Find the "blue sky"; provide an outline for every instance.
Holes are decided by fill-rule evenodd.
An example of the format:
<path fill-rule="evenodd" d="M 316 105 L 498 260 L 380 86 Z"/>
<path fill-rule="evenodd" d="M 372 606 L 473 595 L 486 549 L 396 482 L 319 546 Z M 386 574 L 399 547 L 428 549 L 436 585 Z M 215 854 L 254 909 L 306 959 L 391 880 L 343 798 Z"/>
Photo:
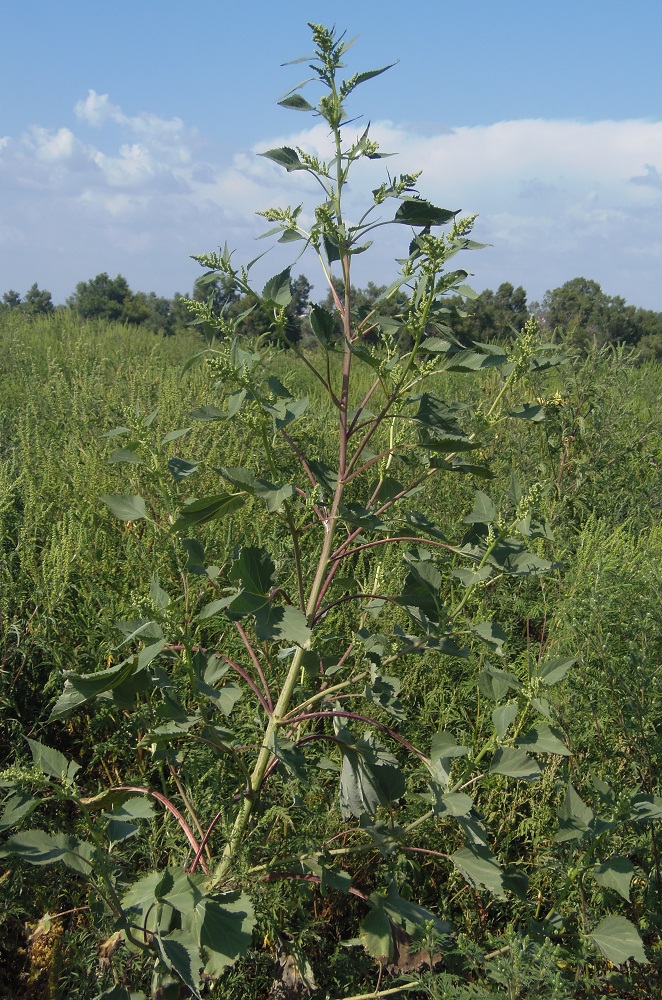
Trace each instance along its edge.
<path fill-rule="evenodd" d="M 34 280 L 62 302 L 78 283 L 102 271 L 124 274 L 133 288 L 169 295 L 190 290 L 198 271 L 187 255 L 228 243 L 241 262 L 264 248 L 253 240 L 265 228 L 253 212 L 273 204 L 312 204 L 313 189 L 298 175 L 281 173 L 255 152 L 283 143 L 322 149 L 326 138 L 313 118 L 276 107 L 278 97 L 307 73 L 303 66 L 281 68 L 280 63 L 311 51 L 306 20 L 330 21 L 360 38 L 348 55 L 349 72 L 400 61 L 392 70 L 358 90 L 351 110 L 363 115 L 384 148 L 401 154 L 387 164 L 396 171 L 423 169 L 420 192 L 441 206 L 479 214 L 475 237 L 493 246 L 465 260 L 478 290 L 507 280 L 525 287 L 531 299 L 579 274 L 636 304 L 662 311 L 662 82 L 660 71 L 662 4 L 657 0 L 546 0 L 476 0 L 397 3 L 384 0 L 291 3 L 159 0 L 116 0 L 103 6 L 80 0 L 2 2 L 3 57 L 0 63 L 0 292 L 12 287 L 23 293 Z M 393 275 L 392 259 L 405 252 L 395 230 L 359 261 L 358 281 L 387 282 Z M 358 211 L 366 194 L 382 180 L 382 163 L 358 175 L 349 203 Z M 312 260 L 300 263 L 321 298 L 325 292 Z M 279 247 L 265 262 L 265 276 L 286 264 Z"/>

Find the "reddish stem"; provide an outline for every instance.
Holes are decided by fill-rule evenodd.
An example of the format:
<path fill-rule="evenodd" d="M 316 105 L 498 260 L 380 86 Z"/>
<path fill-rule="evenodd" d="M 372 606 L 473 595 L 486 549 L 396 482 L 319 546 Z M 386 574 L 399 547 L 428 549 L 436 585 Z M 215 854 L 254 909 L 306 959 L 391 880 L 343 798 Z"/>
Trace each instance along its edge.
<path fill-rule="evenodd" d="M 388 735 L 394 740 L 398 742 L 421 759 L 428 762 L 428 758 L 412 744 L 389 727 L 361 714 L 338 710 L 331 711 L 325 711 L 305 713 L 292 719 L 288 719 L 288 723 L 293 726 L 307 720 L 336 717 L 339 718 L 346 718 L 358 721 L 363 722 L 380 730 Z"/>
<path fill-rule="evenodd" d="M 124 791 L 147 795 L 152 797 L 158 801 L 175 817 L 196 855 L 200 854 L 201 850 L 191 829 L 183 816 L 172 802 L 163 794 L 155 790 L 139 786 L 117 786 L 110 791 Z M 199 861 L 205 873 L 209 874 L 206 863 L 200 855 Z"/>

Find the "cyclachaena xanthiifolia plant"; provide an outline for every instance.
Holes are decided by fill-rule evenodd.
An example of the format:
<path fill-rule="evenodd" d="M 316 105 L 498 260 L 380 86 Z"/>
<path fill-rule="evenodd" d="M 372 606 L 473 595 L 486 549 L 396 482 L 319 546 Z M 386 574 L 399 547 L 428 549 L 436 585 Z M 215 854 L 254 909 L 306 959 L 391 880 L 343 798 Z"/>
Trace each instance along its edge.
<path fill-rule="evenodd" d="M 551 570 L 542 486 L 512 489 L 498 504 L 481 488 L 453 537 L 439 526 L 428 498 L 439 477 L 462 477 L 489 490 L 488 445 L 502 420 L 543 421 L 542 374 L 561 360 L 529 323 L 511 347 L 457 342 L 449 323 L 468 274 L 453 259 L 472 248 L 473 218 L 434 206 L 417 193 L 418 174 L 389 175 L 356 222 L 345 214 L 348 178 L 359 162 L 383 157 L 368 128 L 353 137 L 345 106 L 356 89 L 390 67 L 339 78 L 348 44 L 333 32 L 313 23 L 312 79 L 293 88 L 279 104 L 325 122 L 332 143 L 328 160 L 288 146 L 262 154 L 289 172 L 301 171 L 316 181 L 323 198 L 313 212 L 279 207 L 262 212 L 281 242 L 315 254 L 336 308 L 310 307 L 311 348 L 289 341 L 290 266 L 255 290 L 251 264 L 237 269 L 228 250 L 197 256 L 209 284 L 243 296 L 268 322 L 268 337 L 241 338 L 247 314 L 214 309 L 213 300 L 191 303 L 198 321 L 215 336 L 204 356 L 218 396 L 196 413 L 213 431 L 250 440 L 251 467 L 220 467 L 214 494 L 191 498 L 197 463 L 172 456 L 164 474 L 149 444 L 156 413 L 108 433 L 123 445 L 110 458 L 134 467 L 146 493 L 103 497 L 108 509 L 127 524 L 144 523 L 144 540 L 167 551 L 183 589 L 176 599 L 153 577 L 150 615 L 120 624 L 131 654 L 121 662 L 85 676 L 70 674 L 51 718 L 112 706 L 141 733 L 141 754 L 153 755 L 147 785 L 128 782 L 98 791 L 81 781 L 78 767 L 57 751 L 31 740 L 34 768 L 10 774 L 3 828 L 19 825 L 45 800 L 74 802 L 86 836 L 32 829 L 12 834 L 1 852 L 40 866 L 60 861 L 90 883 L 90 907 L 99 923 L 115 921 L 111 946 L 125 971 L 103 997 L 134 998 L 145 955 L 151 962 L 152 996 L 199 995 L 251 946 L 255 910 L 284 880 L 308 882 L 347 901 L 347 922 L 371 956 L 387 964 L 405 934 L 431 938 L 451 933 L 451 927 L 403 889 L 399 861 L 417 851 L 439 866 L 439 885 L 458 877 L 527 911 L 527 872 L 504 862 L 479 810 L 482 785 L 496 780 L 535 781 L 551 759 L 562 769 L 569 754 L 546 694 L 572 666 L 573 659 L 536 657 L 505 670 L 503 628 L 485 615 L 483 596 L 508 578 L 529 578 Z M 423 655 L 432 669 L 451 657 L 463 682 L 474 674 L 490 719 L 489 732 L 441 728 L 422 737 L 399 693 L 409 665 Z M 593 848 L 609 824 L 569 786 L 560 812 L 559 851 L 582 844 L 567 886 L 590 872 L 600 885 L 630 886 L 630 862 Z M 406 237 L 399 275 L 370 312 L 353 310 L 352 264 L 377 228 L 389 225 Z M 613 914 L 585 933 L 613 961 L 645 957 L 634 925 Z M 158 810 L 181 830 L 181 848 L 154 849 L 155 871 L 123 847 Z M 222 569 L 208 564 L 197 526 L 222 519 L 238 543 Z M 279 341 L 317 392 L 315 407 L 269 369 Z M 629 819 L 645 820 L 661 810 L 649 796 L 631 797 Z M 444 380 L 476 404 L 452 402 L 434 390 Z M 308 84 L 323 89 L 316 105 L 302 95 Z M 187 434 L 182 428 L 164 435 L 163 449 Z M 599 783 L 593 789 L 609 810 L 609 787 Z M 544 933 L 539 896 L 529 912 Z M 297 831 L 288 837 L 271 835 L 277 825 Z M 333 424 L 321 430 L 320 407 Z"/>

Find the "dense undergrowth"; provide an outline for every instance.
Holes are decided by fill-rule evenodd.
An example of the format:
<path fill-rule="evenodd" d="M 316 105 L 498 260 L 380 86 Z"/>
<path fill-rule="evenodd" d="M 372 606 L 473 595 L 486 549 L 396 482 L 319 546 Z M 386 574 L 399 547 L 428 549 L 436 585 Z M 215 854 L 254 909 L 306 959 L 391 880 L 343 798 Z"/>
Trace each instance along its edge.
<path fill-rule="evenodd" d="M 651 824 L 625 824 L 611 832 L 610 853 L 627 857 L 635 868 L 629 902 L 594 881 L 563 878 L 551 843 L 567 778 L 587 796 L 592 777 L 609 785 L 659 794 L 661 746 L 659 657 L 662 642 L 659 400 L 662 396 L 662 369 L 654 363 L 636 367 L 623 355 L 595 354 L 548 375 L 548 419 L 541 429 L 522 421 L 502 425 L 489 492 L 497 500 L 511 490 L 513 469 L 524 486 L 541 483 L 555 540 L 547 548 L 559 568 L 544 577 L 514 579 L 477 599 L 506 626 L 508 670 L 524 669 L 529 657 L 577 656 L 578 663 L 552 693 L 556 717 L 573 755 L 549 764 L 538 783 L 545 795 L 495 774 L 482 790 L 478 804 L 505 861 L 526 855 L 531 888 L 542 916 L 563 895 L 574 916 L 555 942 L 521 936 L 529 919 L 520 902 L 496 900 L 450 871 L 443 881 L 425 853 L 403 855 L 392 872 L 399 887 L 454 924 L 454 938 L 404 943 L 381 985 L 390 986 L 388 974 L 421 973 L 421 987 L 432 997 L 656 996 L 660 988 L 660 840 Z M 251 467 L 255 444 L 250 434 L 190 420 L 189 413 L 215 401 L 213 379 L 203 366 L 181 378 L 182 363 L 199 347 L 192 337 L 163 340 L 119 326 L 77 324 L 70 316 L 36 322 L 11 317 L 0 332 L 0 657 L 0 750 L 4 767 L 31 765 L 26 736 L 54 747 L 83 764 L 90 795 L 109 784 L 149 782 L 181 800 L 192 789 L 177 787 L 168 769 L 136 746 L 142 736 L 140 712 L 127 716 L 112 702 L 92 713 L 82 710 L 62 722 L 46 723 L 62 688 L 62 671 L 92 672 L 119 660 L 117 622 L 150 610 L 150 584 L 156 571 L 165 591 L 176 589 L 170 555 L 139 522 L 118 522 L 99 502 L 99 496 L 141 491 L 139 473 L 107 463 L 113 445 L 103 434 L 158 410 L 149 431 L 165 462 L 178 446 L 158 443 L 171 428 L 190 426 L 184 458 L 204 455 L 195 489 L 202 496 L 215 492 L 218 466 Z M 321 998 L 374 991 L 376 965 L 360 948 L 348 946 L 364 913 L 361 902 L 305 883 L 284 881 L 266 895 L 259 881 L 251 884 L 258 923 L 249 954 L 227 973 L 214 996 L 282 996 L 307 984 Z M 94 901 L 70 870 L 10 866 L 2 859 L 0 881 L 4 902 L 0 928 L 0 997 L 91 997 L 112 981 L 112 944 L 98 957 Z M 403 735 L 416 744 L 418 733 L 450 727 L 468 738 L 490 724 L 491 711 L 462 660 L 425 653 L 402 668 Z M 292 855 L 313 840 L 331 839 L 339 829 L 337 808 L 322 784 L 303 801 L 287 778 L 280 778 L 283 808 L 273 807 L 257 819 L 265 844 L 290 845 Z M 575 930 L 609 912 L 626 912 L 643 937 L 651 965 L 615 968 L 573 942 Z M 181 860 L 177 826 L 166 814 L 142 825 L 140 836 L 116 847 L 138 872 Z M 261 507 L 252 499 L 228 521 L 212 522 L 199 531 L 212 561 L 222 568 L 245 537 L 259 543 Z M 313 379 L 293 370 L 287 352 L 272 349 L 269 368 L 294 393 L 312 398 L 301 432 L 322 450 L 330 415 Z M 471 477 L 446 477 L 433 482 L 424 501 L 450 535 L 472 508 Z M 206 817 L 227 789 L 208 756 L 202 751 L 189 757 L 187 778 Z M 435 375 L 435 394 L 460 401 L 472 389 L 465 377 Z M 447 852 L 461 843 L 432 824 L 420 840 L 422 850 Z M 370 887 L 370 860 L 359 854 L 349 874 Z M 233 714 L 235 728 L 252 730 L 242 701 Z M 425 973 L 425 949 L 440 952 L 435 974 Z M 223 627 L 210 621 L 208 643 L 218 644 Z M 269 535 L 275 559 L 288 538 Z M 37 923 L 44 913 L 64 913 L 47 927 Z M 385 560 L 384 574 L 399 572 Z"/>

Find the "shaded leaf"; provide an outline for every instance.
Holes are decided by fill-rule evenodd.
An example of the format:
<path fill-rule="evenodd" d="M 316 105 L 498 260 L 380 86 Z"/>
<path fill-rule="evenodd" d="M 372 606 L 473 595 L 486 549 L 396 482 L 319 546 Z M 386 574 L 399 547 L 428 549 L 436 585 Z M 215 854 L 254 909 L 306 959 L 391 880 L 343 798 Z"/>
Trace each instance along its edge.
<path fill-rule="evenodd" d="M 414 227 L 419 226 L 423 227 L 443 225 L 453 220 L 459 211 L 452 211 L 435 207 L 428 201 L 418 198 L 412 198 L 402 202 L 395 215 L 394 222 L 408 225 Z"/>
<path fill-rule="evenodd" d="M 259 154 L 275 162 L 286 169 L 289 172 L 295 170 L 301 170 L 307 168 L 301 161 L 296 151 L 290 147 L 286 146 L 265 151 Z"/>
<path fill-rule="evenodd" d="M 592 829 L 595 818 L 593 811 L 582 800 L 571 783 L 569 783 L 567 789 L 565 798 L 559 810 L 559 828 L 554 838 L 556 842 L 561 842 L 576 839 L 582 840 Z"/>
<path fill-rule="evenodd" d="M 549 753 L 564 756 L 570 756 L 570 751 L 563 741 L 563 735 L 560 731 L 545 724 L 541 724 L 530 729 L 516 740 L 516 745 L 536 753 Z"/>
<path fill-rule="evenodd" d="M 451 860 L 456 868 L 474 888 L 484 887 L 497 897 L 501 898 L 505 897 L 504 872 L 496 858 L 488 848 L 477 845 L 470 846 L 462 848 L 451 855 Z"/>
<path fill-rule="evenodd" d="M 182 508 L 179 516 L 170 530 L 176 532 L 182 531 L 196 524 L 200 524 L 226 516 L 241 507 L 245 502 L 244 497 L 237 494 L 221 493 L 213 496 L 191 502 Z"/>
<path fill-rule="evenodd" d="M 8 796 L 5 800 L 2 815 L 0 818 L 0 831 L 12 828 L 20 823 L 20 821 L 30 815 L 39 804 L 41 800 L 37 797 L 33 796 L 26 792 L 20 791 Z"/>
<path fill-rule="evenodd" d="M 71 782 L 76 773 L 80 769 L 80 765 L 68 760 L 61 752 L 46 746 L 37 741 L 26 738 L 30 748 L 34 763 L 43 773 L 59 780 L 65 779 Z"/>

